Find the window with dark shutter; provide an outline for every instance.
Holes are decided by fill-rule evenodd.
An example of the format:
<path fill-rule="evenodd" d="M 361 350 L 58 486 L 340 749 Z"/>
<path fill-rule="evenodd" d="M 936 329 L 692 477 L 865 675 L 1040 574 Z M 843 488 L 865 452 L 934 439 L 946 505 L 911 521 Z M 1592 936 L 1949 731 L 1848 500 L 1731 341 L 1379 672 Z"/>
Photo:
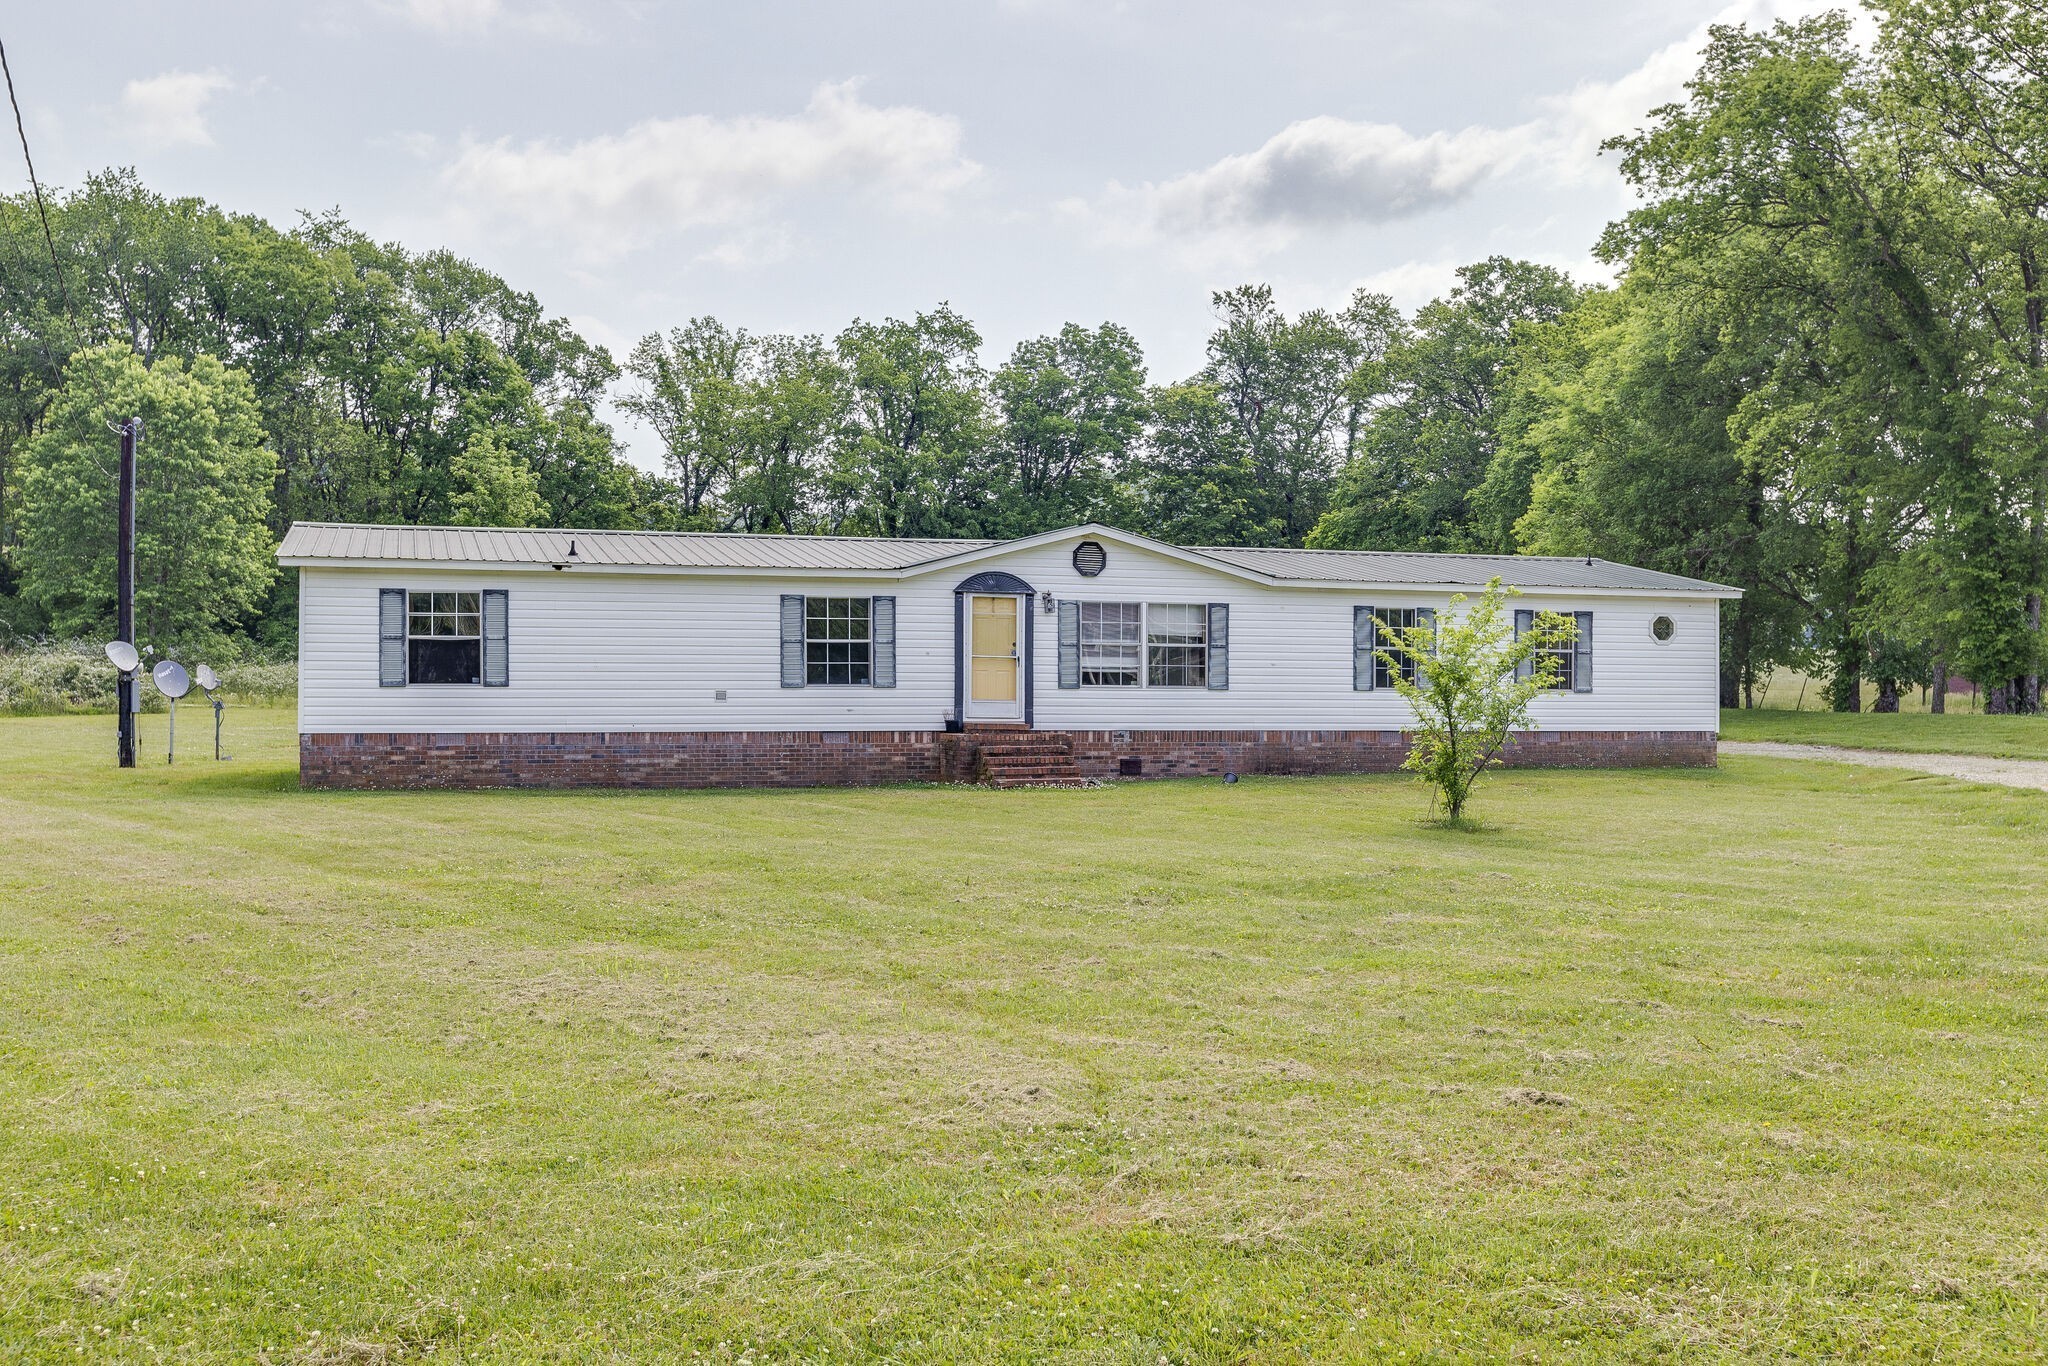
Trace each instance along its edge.
<path fill-rule="evenodd" d="M 1367 605 L 1356 605 L 1354 609 L 1353 633 L 1354 637 L 1354 690 L 1362 691 L 1375 690 L 1377 671 L 1376 646 L 1377 627 L 1374 609 Z"/>
<path fill-rule="evenodd" d="M 805 597 L 800 594 L 785 594 L 780 597 L 780 685 L 784 688 L 801 688 L 805 686 Z"/>
<path fill-rule="evenodd" d="M 1410 682 L 1416 682 L 1419 675 L 1419 660 L 1408 651 L 1405 631 L 1418 627 L 1428 609 L 1404 608 L 1380 609 L 1373 625 L 1375 646 L 1394 658 L 1395 664 L 1391 666 L 1376 651 L 1372 657 L 1372 685 L 1376 688 L 1391 688 L 1396 674 Z M 1387 627 L 1384 641 L 1380 638 L 1379 627 Z"/>
<path fill-rule="evenodd" d="M 1425 629 L 1428 637 L 1428 654 L 1432 656 L 1436 653 L 1436 609 L 1429 607 L 1415 608 L 1415 624 Z M 1426 659 L 1416 659 L 1414 663 L 1414 681 L 1418 687 L 1426 687 L 1428 679 Z"/>
<path fill-rule="evenodd" d="M 1577 632 L 1573 645 L 1574 665 L 1571 681 L 1572 691 L 1586 694 L 1593 690 L 1593 612 L 1583 611 L 1575 613 Z"/>
<path fill-rule="evenodd" d="M 407 590 L 387 588 L 379 592 L 379 679 L 381 687 L 404 687 L 408 681 L 407 642 Z"/>
<path fill-rule="evenodd" d="M 872 661 L 872 681 L 875 688 L 894 688 L 896 684 L 896 599 L 892 596 L 876 596 L 871 601 Z"/>
<path fill-rule="evenodd" d="M 1208 608 L 1208 688 L 1212 690 L 1227 690 L 1229 686 L 1229 606 L 1224 603 L 1209 603 Z"/>
<path fill-rule="evenodd" d="M 407 679 L 412 685 L 476 685 L 482 681 L 482 627 L 481 594 L 473 591 L 413 591 L 407 594 L 406 639 Z"/>
<path fill-rule="evenodd" d="M 804 682 L 806 686 L 872 686 L 873 679 L 872 599 L 864 597 L 809 597 L 804 599 Z"/>
<path fill-rule="evenodd" d="M 1080 639 L 1081 633 L 1081 603 L 1070 600 L 1061 600 L 1058 605 L 1058 688 L 1063 689 L 1078 689 L 1082 683 Z"/>
<path fill-rule="evenodd" d="M 485 590 L 482 594 L 482 685 L 488 687 L 506 687 L 509 683 L 508 647 L 508 596 L 506 590 Z"/>

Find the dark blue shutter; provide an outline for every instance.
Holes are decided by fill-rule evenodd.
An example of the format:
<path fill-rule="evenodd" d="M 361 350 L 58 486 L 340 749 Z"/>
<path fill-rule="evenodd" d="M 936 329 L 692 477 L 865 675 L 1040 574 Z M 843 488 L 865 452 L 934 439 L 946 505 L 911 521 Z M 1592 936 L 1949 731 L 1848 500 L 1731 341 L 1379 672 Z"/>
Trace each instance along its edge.
<path fill-rule="evenodd" d="M 509 685 L 508 651 L 508 596 L 506 590 L 484 590 L 482 596 L 481 683 L 487 687 L 504 687 Z"/>
<path fill-rule="evenodd" d="M 407 612 L 408 602 L 406 589 L 380 589 L 379 600 L 379 663 L 380 687 L 402 687 L 408 684 Z"/>
<path fill-rule="evenodd" d="M 1515 609 L 1514 614 L 1514 635 L 1517 640 L 1526 632 L 1533 629 L 1534 613 L 1531 609 Z M 1532 657 L 1523 660 L 1516 668 L 1516 679 L 1527 680 L 1534 676 L 1534 661 Z"/>
<path fill-rule="evenodd" d="M 1079 622 L 1079 602 L 1063 599 L 1058 605 L 1058 688 L 1063 689 L 1078 689 L 1081 685 Z"/>
<path fill-rule="evenodd" d="M 1354 669 L 1353 684 L 1354 690 L 1363 691 L 1375 690 L 1376 621 L 1373 607 L 1364 605 L 1354 606 L 1353 634 L 1354 638 Z"/>
<path fill-rule="evenodd" d="M 1229 686 L 1230 645 L 1229 638 L 1229 607 L 1227 603 L 1210 603 L 1207 607 L 1207 646 L 1208 650 L 1207 685 L 1210 690 L 1227 690 Z"/>
<path fill-rule="evenodd" d="M 1428 653 L 1433 656 L 1436 652 L 1436 609 L 1429 607 L 1421 607 L 1416 610 L 1417 626 L 1428 631 Z M 1418 658 L 1416 662 L 1416 683 L 1418 687 L 1427 687 L 1427 660 Z"/>
<path fill-rule="evenodd" d="M 1593 612 L 1583 611 L 1575 613 L 1577 629 L 1574 645 L 1575 658 L 1574 663 L 1573 692 L 1586 693 L 1593 691 Z"/>
<path fill-rule="evenodd" d="M 783 688 L 800 688 L 805 686 L 805 597 L 800 594 L 784 594 L 780 600 L 780 681 Z"/>
<path fill-rule="evenodd" d="M 892 596 L 879 596 L 871 599 L 871 613 L 872 682 L 875 688 L 894 688 L 896 684 L 896 599 Z"/>

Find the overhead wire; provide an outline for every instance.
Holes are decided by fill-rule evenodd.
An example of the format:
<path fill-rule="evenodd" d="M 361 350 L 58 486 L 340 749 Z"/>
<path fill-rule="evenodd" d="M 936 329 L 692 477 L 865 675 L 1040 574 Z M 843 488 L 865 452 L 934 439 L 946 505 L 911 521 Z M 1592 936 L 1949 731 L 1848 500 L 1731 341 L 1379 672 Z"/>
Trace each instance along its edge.
<path fill-rule="evenodd" d="M 56 282 L 65 311 L 79 340 L 83 342 L 85 334 L 69 295 L 65 274 L 55 245 L 46 203 L 34 165 L 24 121 L 4 43 L 0 40 L 0 74 L 4 74 L 5 83 L 39 219 Z M 102 409 L 110 407 L 103 382 L 94 374 L 93 386 Z M 55 360 L 46 336 L 41 345 L 47 363 Z M 112 472 L 95 456 L 102 472 L 111 476 Z M 120 431 L 119 427 L 109 422 L 109 430 Z M 64 367 L 58 366 L 60 377 Z"/>

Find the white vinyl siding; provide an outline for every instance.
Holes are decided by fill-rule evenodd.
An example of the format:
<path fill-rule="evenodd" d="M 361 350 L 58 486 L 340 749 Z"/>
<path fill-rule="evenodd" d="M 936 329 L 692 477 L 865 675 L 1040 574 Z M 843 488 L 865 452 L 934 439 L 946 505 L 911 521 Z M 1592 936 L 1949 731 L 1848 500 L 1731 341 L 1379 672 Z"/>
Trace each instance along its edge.
<path fill-rule="evenodd" d="M 1292 588 L 1265 585 L 1134 547 L 1111 545 L 1103 574 L 1083 579 L 1071 566 L 1072 539 L 907 578 L 612 574 L 594 571 L 412 570 L 313 567 L 301 570 L 301 730 L 308 732 L 939 730 L 954 706 L 955 586 L 976 571 L 1004 570 L 1063 600 L 1230 605 L 1230 687 L 1059 687 L 1057 618 L 1033 598 L 1035 725 L 1041 729 L 1403 729 L 1411 718 L 1396 692 L 1353 690 L 1353 606 L 1368 601 L 1377 610 L 1444 606 L 1449 595 L 1396 588 Z M 1718 605 L 1709 599 L 1544 592 L 1519 599 L 1516 605 L 1595 612 L 1599 687 L 1591 694 L 1548 694 L 1533 707 L 1541 726 L 1554 730 L 1715 729 L 1718 723 Z M 501 688 L 378 688 L 379 588 L 399 585 L 427 592 L 508 588 L 516 649 L 512 686 Z M 779 605 L 782 594 L 895 599 L 895 687 L 781 687 Z M 1649 625 L 1660 614 L 1674 619 L 1673 639 L 1656 642 Z"/>

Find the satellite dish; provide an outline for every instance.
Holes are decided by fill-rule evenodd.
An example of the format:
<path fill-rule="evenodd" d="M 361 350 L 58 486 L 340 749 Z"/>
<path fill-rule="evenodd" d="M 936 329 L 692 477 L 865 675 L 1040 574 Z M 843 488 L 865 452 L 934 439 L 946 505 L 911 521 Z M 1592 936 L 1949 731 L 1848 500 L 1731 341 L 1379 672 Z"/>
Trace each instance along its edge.
<path fill-rule="evenodd" d="M 127 641 L 116 640 L 105 644 L 105 653 L 110 662 L 119 670 L 125 673 L 134 670 L 139 666 L 140 658 L 135 647 Z"/>
<path fill-rule="evenodd" d="M 183 696 L 189 691 L 191 681 L 184 667 L 173 660 L 164 660 L 156 664 L 152 672 L 152 678 L 155 685 L 165 696 L 174 700 Z"/>
<path fill-rule="evenodd" d="M 202 689 L 210 693 L 217 689 L 220 685 L 220 681 L 214 671 L 209 666 L 202 664 L 196 668 L 196 681 Z"/>

